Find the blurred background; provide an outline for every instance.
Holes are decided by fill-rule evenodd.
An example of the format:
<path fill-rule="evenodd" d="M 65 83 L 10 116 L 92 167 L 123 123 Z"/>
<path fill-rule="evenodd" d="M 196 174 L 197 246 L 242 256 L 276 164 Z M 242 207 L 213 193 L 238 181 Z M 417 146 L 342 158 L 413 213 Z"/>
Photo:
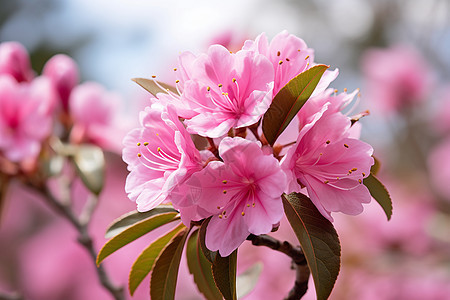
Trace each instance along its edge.
<path fill-rule="evenodd" d="M 394 206 L 393 218 L 388 223 L 380 207 L 375 202 L 366 206 L 364 213 L 356 217 L 335 214 L 335 225 L 341 240 L 343 260 L 340 275 L 330 299 L 450 299 L 450 2 L 446 0 L 344 0 L 272 1 L 266 0 L 230 1 L 76 0 L 59 1 L 55 0 L 0 0 L 0 42 L 17 41 L 23 44 L 30 54 L 33 68 L 38 75 L 48 59 L 59 53 L 69 54 L 78 64 L 82 81 L 95 81 L 121 96 L 121 124 L 125 131 L 137 121 L 137 111 L 144 106 L 148 95 L 129 79 L 156 75 L 171 82 L 170 72 L 176 63 L 176 56 L 183 51 L 202 52 L 212 43 L 220 43 L 232 50 L 238 50 L 244 41 L 265 31 L 270 38 L 285 29 L 303 39 L 315 52 L 315 61 L 340 69 L 340 76 L 330 85 L 339 91 L 361 89 L 361 98 L 356 112 L 370 109 L 371 115 L 362 119 L 362 139 L 373 145 L 376 157 L 381 161 L 380 178 L 390 191 Z M 9 188 L 0 226 L 0 292 L 21 299 L 110 299 L 97 282 L 95 270 L 86 253 L 76 242 L 76 234 L 70 225 L 18 184 L 14 184 Z M 244 244 L 239 257 L 240 270 L 244 270 L 260 260 L 265 264 L 259 281 L 246 299 L 282 299 L 293 285 L 294 275 L 287 258 L 267 250 Z M 120 150 L 107 154 L 107 182 L 90 227 L 97 249 L 105 242 L 103 235 L 106 226 L 119 215 L 135 208 L 123 191 L 127 171 L 119 156 Z M 119 251 L 105 262 L 116 284 L 126 285 L 128 271 L 135 258 L 148 242 L 145 238 Z M 177 299 L 200 299 L 186 266 L 182 267 L 179 277 Z M 73 193 L 75 201 L 84 202 L 88 194 L 80 182 L 76 182 Z M 296 242 L 294 237 L 283 223 L 276 236 Z M 148 299 L 148 280 L 138 290 L 134 299 Z M 310 290 L 304 299 L 315 299 L 313 284 L 310 280 Z M 123 137 L 115 136 L 119 144 Z"/>

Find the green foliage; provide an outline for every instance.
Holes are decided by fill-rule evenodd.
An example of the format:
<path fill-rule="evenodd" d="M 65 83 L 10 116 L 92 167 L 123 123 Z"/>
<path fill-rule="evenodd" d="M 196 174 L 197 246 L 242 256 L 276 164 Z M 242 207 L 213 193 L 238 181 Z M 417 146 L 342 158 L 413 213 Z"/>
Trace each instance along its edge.
<path fill-rule="evenodd" d="M 225 300 L 237 300 L 236 283 L 236 276 L 237 254 L 237 249 L 227 257 L 221 257 L 219 253 L 216 256 L 212 268 L 213 275 L 216 285 L 222 294 Z"/>
<path fill-rule="evenodd" d="M 262 123 L 262 129 L 265 137 L 270 145 L 273 145 L 278 137 L 285 129 L 296 115 L 304 104 L 310 97 L 324 73 L 329 67 L 325 65 L 317 65 L 301 73 L 288 82 L 278 93 L 274 98 L 270 107 L 264 115 Z"/>
<path fill-rule="evenodd" d="M 111 223 L 106 231 L 105 238 L 111 238 L 115 236 L 136 223 L 149 218 L 156 215 L 169 212 L 173 212 L 178 213 L 172 206 L 168 205 L 160 205 L 150 210 L 145 212 L 132 211 L 123 215 L 116 219 Z"/>
<path fill-rule="evenodd" d="M 172 230 L 156 240 L 145 249 L 142 252 L 133 264 L 129 276 L 129 280 L 128 285 L 131 296 L 146 276 L 147 276 L 151 270 L 157 258 L 161 252 L 171 240 L 175 235 L 186 228 L 181 222 L 179 225 Z"/>
<path fill-rule="evenodd" d="M 199 230 L 196 230 L 190 237 L 187 243 L 186 251 L 186 255 L 188 264 L 189 271 L 193 276 L 196 284 L 200 292 L 204 295 L 206 299 L 211 300 L 222 300 L 222 295 L 216 286 L 213 276 L 212 271 L 212 265 L 210 261 L 206 258 L 201 248 L 201 242 L 199 236 Z"/>
<path fill-rule="evenodd" d="M 211 264 L 214 263 L 215 259 L 218 254 L 218 251 L 211 251 L 206 247 L 205 243 L 205 239 L 207 227 L 211 219 L 211 217 L 209 218 L 204 220 L 200 228 L 199 233 L 199 237 L 201 249 L 206 258 Z"/>
<path fill-rule="evenodd" d="M 90 191 L 96 195 L 99 195 L 102 189 L 104 184 L 105 162 L 103 151 L 99 147 L 91 145 L 82 145 L 76 147 L 74 152 L 73 161 L 76 168 L 77 172 L 83 183 Z"/>
<path fill-rule="evenodd" d="M 147 233 L 163 225 L 173 221 L 179 219 L 176 212 L 171 212 L 153 216 L 149 218 L 134 224 L 109 240 L 102 248 L 98 254 L 96 262 L 98 266 L 107 256 L 108 256 L 119 249 Z"/>
<path fill-rule="evenodd" d="M 371 173 L 368 177 L 364 178 L 363 183 L 368 188 L 371 195 L 380 205 L 384 211 L 389 221 L 391 217 L 393 209 L 392 202 L 389 193 L 383 184 Z"/>
<path fill-rule="evenodd" d="M 299 193 L 290 193 L 292 194 L 282 196 L 285 213 L 299 241 L 306 259 L 314 281 L 318 300 L 323 300 L 328 298 L 332 290 L 338 275 L 340 267 L 340 245 L 338 236 L 331 222 L 324 218 L 308 197 Z"/>
<path fill-rule="evenodd" d="M 156 261 L 152 272 L 150 284 L 150 295 L 152 300 L 173 300 L 175 296 L 175 292 L 179 266 L 183 248 L 190 230 L 188 228 L 184 228 L 175 235 L 161 253 Z"/>
<path fill-rule="evenodd" d="M 178 92 L 176 88 L 172 86 L 162 82 L 157 81 L 158 84 L 166 90 L 162 90 L 153 80 L 144 78 L 133 78 L 132 80 L 142 87 L 154 96 L 156 97 L 157 92 L 158 93 L 167 93 L 167 89 L 168 90 L 176 94 L 178 94 Z"/>

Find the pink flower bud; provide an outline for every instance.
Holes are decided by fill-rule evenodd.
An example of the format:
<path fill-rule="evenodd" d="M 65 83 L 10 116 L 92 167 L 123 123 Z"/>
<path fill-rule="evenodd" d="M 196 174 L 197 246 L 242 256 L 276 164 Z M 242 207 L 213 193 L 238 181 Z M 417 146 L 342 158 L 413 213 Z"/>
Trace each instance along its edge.
<path fill-rule="evenodd" d="M 4 74 L 8 74 L 15 78 L 18 82 L 27 81 L 31 81 L 34 76 L 33 70 L 31 68 L 30 59 L 26 49 L 18 42 L 5 42 L 0 45 L 0 75 Z"/>

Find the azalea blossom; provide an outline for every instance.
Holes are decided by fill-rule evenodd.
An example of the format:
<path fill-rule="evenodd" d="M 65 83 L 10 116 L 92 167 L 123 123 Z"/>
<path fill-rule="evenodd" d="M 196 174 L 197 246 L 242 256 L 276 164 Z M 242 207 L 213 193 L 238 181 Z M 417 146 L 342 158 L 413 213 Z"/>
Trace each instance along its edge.
<path fill-rule="evenodd" d="M 104 87 L 97 83 L 93 82 L 86 82 L 75 87 L 70 94 L 69 103 L 69 108 L 74 124 L 70 135 L 71 142 L 76 143 L 88 142 L 96 144 L 103 148 L 120 151 L 121 148 L 120 141 L 121 128 L 117 125 L 121 124 L 117 119 L 121 99 L 118 95 L 112 92 L 108 92 Z"/>
<path fill-rule="evenodd" d="M 45 65 L 43 71 L 43 75 L 49 78 L 54 86 L 58 94 L 61 103 L 63 107 L 64 111 L 68 111 L 69 102 L 69 98 L 70 94 L 73 89 L 79 82 L 79 73 L 77 65 L 72 58 L 63 54 L 59 54 L 52 57 Z"/>
<path fill-rule="evenodd" d="M 231 129 L 248 126 L 257 122 L 266 111 L 270 105 L 272 93 L 273 69 L 269 61 L 262 55 L 249 51 L 242 50 L 231 54 L 225 47 L 218 45 L 213 45 L 208 50 L 208 54 L 202 54 L 196 57 L 188 53 L 183 54 L 179 69 L 184 81 L 181 101 L 188 105 L 193 114 L 188 116 L 180 115 L 182 117 L 189 118 L 185 123 L 189 132 L 213 138 L 221 137 Z"/>
<path fill-rule="evenodd" d="M 174 107 L 169 105 L 166 112 L 154 105 L 140 112 L 140 121 L 141 127 L 130 131 L 124 139 L 123 160 L 129 165 L 127 169 L 131 171 L 127 178 L 125 189 L 130 199 L 136 202 L 139 211 L 146 211 L 169 199 L 171 192 L 176 186 L 183 183 L 192 173 L 201 169 L 202 165 L 201 157 L 185 128 L 179 120 Z M 176 200 L 172 204 L 177 205 Z"/>
<path fill-rule="evenodd" d="M 8 74 L 15 78 L 19 82 L 25 81 L 30 82 L 34 77 L 34 73 L 31 67 L 30 59 L 27 50 L 20 43 L 16 42 L 5 42 L 0 44 L 0 75 Z"/>
<path fill-rule="evenodd" d="M 372 156 L 373 150 L 371 146 L 359 140 L 350 137 L 350 119 L 341 113 L 329 109 L 331 103 L 326 103 L 319 112 L 315 113 L 310 121 L 301 128 L 295 145 L 290 148 L 281 162 L 281 166 L 287 173 L 289 185 L 287 192 L 299 192 L 302 187 L 306 187 L 310 199 L 325 217 L 332 221 L 331 212 L 341 212 L 346 214 L 355 215 L 363 211 L 362 203 L 368 203 L 371 199 L 370 193 L 363 183 L 363 179 L 370 174 L 370 169 L 374 162 Z M 307 107 L 308 102 L 304 105 Z"/>
<path fill-rule="evenodd" d="M 206 231 L 206 245 L 211 251 L 219 250 L 221 256 L 228 256 L 245 240 L 250 233 L 258 235 L 270 232 L 274 224 L 279 222 L 283 214 L 281 196 L 285 189 L 286 177 L 282 171 L 277 160 L 272 155 L 264 155 L 259 144 L 254 142 L 237 137 L 233 138 L 225 137 L 219 145 L 219 153 L 224 162 L 212 161 L 201 171 L 193 174 L 190 179 L 186 181 L 186 185 L 192 187 L 195 204 L 213 216 Z"/>
<path fill-rule="evenodd" d="M 284 30 L 278 34 L 269 42 L 265 33 L 260 34 L 255 40 L 247 40 L 242 49 L 256 52 L 262 54 L 268 58 L 272 64 L 274 71 L 274 83 L 273 96 L 275 97 L 278 92 L 282 88 L 293 78 L 315 65 L 314 60 L 314 50 L 307 47 L 306 43 L 301 39 L 291 34 Z M 313 94 L 313 96 L 325 90 L 328 86 L 338 75 L 338 69 L 331 71 L 326 70 Z"/>
<path fill-rule="evenodd" d="M 19 162 L 26 159 L 34 159 L 40 153 L 42 141 L 50 135 L 52 128 L 52 115 L 55 102 L 55 93 L 48 79 L 41 77 L 36 78 L 31 83 L 25 82 L 19 83 L 11 76 L 3 74 L 0 78 L 0 150 L 6 158 L 14 162 Z"/>

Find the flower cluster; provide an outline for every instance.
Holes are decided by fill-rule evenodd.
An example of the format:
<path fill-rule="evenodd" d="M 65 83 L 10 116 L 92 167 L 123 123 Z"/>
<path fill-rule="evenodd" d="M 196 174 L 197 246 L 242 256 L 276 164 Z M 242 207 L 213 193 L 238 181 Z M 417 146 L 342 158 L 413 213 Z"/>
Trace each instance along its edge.
<path fill-rule="evenodd" d="M 154 84 L 161 86 L 161 92 L 152 97 L 151 103 L 140 115 L 140 127 L 131 131 L 124 140 L 123 157 L 130 171 L 126 184 L 126 190 L 130 198 L 136 202 L 139 211 L 147 211 L 162 203 L 169 202 L 180 212 L 183 223 L 187 226 L 192 222 L 211 217 L 206 234 L 206 246 L 213 251 L 218 250 L 222 256 L 228 256 L 251 234 L 259 235 L 270 232 L 283 216 L 282 193 L 306 192 L 321 214 L 332 221 L 331 212 L 341 212 L 353 215 L 363 212 L 362 204 L 372 200 L 368 189 L 362 184 L 374 162 L 372 156 L 373 150 L 371 146 L 359 140 L 352 126 L 353 121 L 341 111 L 353 100 L 357 93 L 338 93 L 327 87 L 338 75 L 338 71 L 325 71 L 311 96 L 297 114 L 297 120 L 286 129 L 294 139 L 285 145 L 268 143 L 261 131 L 261 122 L 278 92 L 295 77 L 315 66 L 314 53 L 302 39 L 283 31 L 269 42 L 265 34 L 245 42 L 241 50 L 232 53 L 222 46 L 212 45 L 205 54 L 196 55 L 187 51 L 179 56 L 174 88 L 167 89 L 154 79 Z"/>

